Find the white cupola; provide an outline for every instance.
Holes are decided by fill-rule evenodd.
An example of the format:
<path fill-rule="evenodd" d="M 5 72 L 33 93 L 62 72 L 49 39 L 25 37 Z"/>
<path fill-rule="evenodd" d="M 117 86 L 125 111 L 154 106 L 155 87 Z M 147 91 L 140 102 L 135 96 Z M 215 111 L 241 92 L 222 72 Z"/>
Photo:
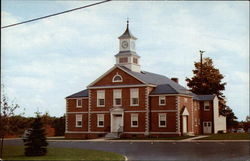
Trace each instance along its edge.
<path fill-rule="evenodd" d="M 132 71 L 136 72 L 140 72 L 141 71 L 140 69 L 139 60 L 140 56 L 138 55 L 137 54 L 135 48 L 135 41 L 138 39 L 132 35 L 129 30 L 129 21 L 127 21 L 127 27 L 125 31 L 119 38 L 119 53 L 115 55 L 116 59 L 116 64 L 119 65 L 124 66 L 131 70 Z"/>

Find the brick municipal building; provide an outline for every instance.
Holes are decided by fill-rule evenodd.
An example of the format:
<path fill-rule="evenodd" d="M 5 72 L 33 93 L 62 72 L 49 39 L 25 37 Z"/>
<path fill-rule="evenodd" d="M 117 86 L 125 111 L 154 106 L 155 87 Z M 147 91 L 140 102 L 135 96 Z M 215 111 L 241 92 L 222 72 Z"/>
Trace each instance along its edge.
<path fill-rule="evenodd" d="M 127 27 L 125 31 L 119 38 L 119 53 L 115 54 L 116 63 L 114 66 L 88 85 L 86 89 L 66 97 L 66 123 L 65 138 L 79 138 L 83 139 L 103 137 L 122 137 L 126 138 L 135 137 L 169 137 L 187 135 L 192 135 L 216 133 L 221 130 L 226 131 L 226 121 L 225 117 L 219 115 L 218 99 L 216 95 L 197 95 L 180 85 L 177 78 L 170 79 L 165 76 L 141 70 L 140 57 L 136 52 L 135 47 L 135 43 L 137 38 L 132 35 L 129 29 L 129 25 L 127 22 Z"/>

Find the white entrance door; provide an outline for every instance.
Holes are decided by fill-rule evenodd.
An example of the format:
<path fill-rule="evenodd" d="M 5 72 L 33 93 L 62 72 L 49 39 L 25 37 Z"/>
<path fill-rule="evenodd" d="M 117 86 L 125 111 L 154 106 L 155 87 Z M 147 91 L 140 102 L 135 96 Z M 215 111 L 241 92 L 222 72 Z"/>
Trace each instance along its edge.
<path fill-rule="evenodd" d="M 204 134 L 208 134 L 212 133 L 212 123 L 210 122 L 203 122 L 203 132 Z"/>
<path fill-rule="evenodd" d="M 187 116 L 183 116 L 183 133 L 187 133 Z"/>
<path fill-rule="evenodd" d="M 112 132 L 118 132 L 119 129 L 122 125 L 122 116 L 115 116 L 113 117 L 112 128 Z"/>

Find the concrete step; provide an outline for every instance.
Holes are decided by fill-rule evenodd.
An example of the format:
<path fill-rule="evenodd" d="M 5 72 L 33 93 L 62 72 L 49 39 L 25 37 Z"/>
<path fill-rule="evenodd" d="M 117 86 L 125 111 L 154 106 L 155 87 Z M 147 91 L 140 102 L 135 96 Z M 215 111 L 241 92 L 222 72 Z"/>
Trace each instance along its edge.
<path fill-rule="evenodd" d="M 119 138 L 118 133 L 107 133 L 105 136 L 105 138 Z"/>

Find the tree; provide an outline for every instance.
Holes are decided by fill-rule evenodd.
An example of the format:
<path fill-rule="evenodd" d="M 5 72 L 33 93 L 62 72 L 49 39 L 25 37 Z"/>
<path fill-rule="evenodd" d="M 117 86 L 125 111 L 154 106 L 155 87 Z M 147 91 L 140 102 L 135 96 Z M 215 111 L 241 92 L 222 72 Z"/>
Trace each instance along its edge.
<path fill-rule="evenodd" d="M 208 58 L 204 58 L 202 65 L 202 72 L 201 69 L 201 63 L 199 62 L 194 62 L 195 68 L 193 71 L 194 76 L 190 79 L 191 78 L 186 78 L 187 83 L 188 87 L 190 87 L 192 92 L 198 94 L 205 94 L 203 95 L 210 94 L 216 94 L 219 99 L 224 99 L 225 96 L 224 96 L 222 92 L 223 90 L 224 92 L 226 83 L 222 83 L 222 79 L 225 77 L 220 73 L 219 69 L 216 69 L 213 64 L 213 62 L 211 58 L 207 57 Z"/>
<path fill-rule="evenodd" d="M 0 153 L 0 158 L 2 158 L 3 147 L 4 141 L 4 137 L 8 134 L 10 125 L 9 124 L 9 118 L 14 115 L 14 111 L 18 108 L 19 108 L 19 106 L 14 100 L 10 101 L 9 100 L 4 90 L 4 85 L 1 85 L 1 98 L 0 115 L 0 136 L 1 140 Z"/>
<path fill-rule="evenodd" d="M 225 96 L 223 94 L 224 89 L 225 91 L 225 87 L 226 83 L 221 81 L 224 77 L 217 68 L 214 67 L 212 59 L 208 57 L 201 59 L 201 62 L 195 62 L 194 64 L 195 68 L 193 71 L 194 76 L 191 78 L 186 78 L 187 83 L 188 87 L 190 87 L 192 92 L 196 94 L 202 95 L 215 94 L 219 99 L 219 106 L 220 114 L 226 116 L 228 125 L 236 124 L 235 123 L 235 119 L 238 119 L 237 118 L 234 114 L 231 108 L 229 108 L 226 104 Z"/>
<path fill-rule="evenodd" d="M 58 136 L 63 136 L 65 132 L 65 115 L 59 118 L 55 118 L 54 123 L 53 121 L 53 126 L 55 129 L 55 135 Z"/>
<path fill-rule="evenodd" d="M 28 156 L 41 156 L 46 154 L 47 152 L 47 148 L 46 148 L 48 144 L 46 140 L 45 128 L 44 130 L 43 125 L 43 124 L 39 115 L 37 115 L 37 117 L 34 121 L 32 125 L 32 128 L 27 132 L 27 136 L 23 139 L 25 146 L 25 155 Z"/>
<path fill-rule="evenodd" d="M 227 129 L 236 128 L 237 128 L 238 124 L 237 118 L 230 107 L 226 106 L 225 110 L 224 108 L 223 111 L 224 115 L 225 113 L 226 119 Z"/>

